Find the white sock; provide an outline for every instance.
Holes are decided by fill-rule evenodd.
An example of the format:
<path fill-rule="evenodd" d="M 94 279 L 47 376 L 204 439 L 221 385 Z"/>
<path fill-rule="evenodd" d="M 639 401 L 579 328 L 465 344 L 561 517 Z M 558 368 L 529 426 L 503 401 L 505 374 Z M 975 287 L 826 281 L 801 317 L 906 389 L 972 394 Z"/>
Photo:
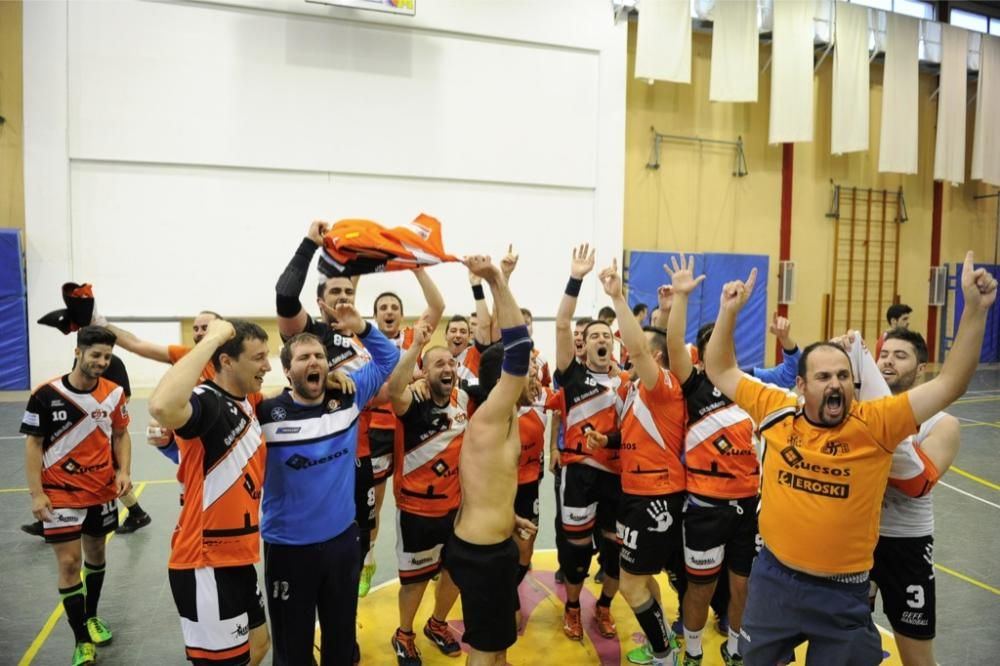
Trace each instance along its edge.
<path fill-rule="evenodd" d="M 702 643 L 701 645 L 702 630 L 696 631 L 691 631 L 685 625 L 683 628 L 683 632 L 685 643 L 685 652 L 693 657 L 696 657 L 702 655 Z"/>
<path fill-rule="evenodd" d="M 374 564 L 374 548 L 370 548 L 365 557 L 363 563 L 366 567 Z"/>
<path fill-rule="evenodd" d="M 730 626 L 728 631 L 727 646 L 730 655 L 735 655 L 739 653 L 739 633 Z"/>

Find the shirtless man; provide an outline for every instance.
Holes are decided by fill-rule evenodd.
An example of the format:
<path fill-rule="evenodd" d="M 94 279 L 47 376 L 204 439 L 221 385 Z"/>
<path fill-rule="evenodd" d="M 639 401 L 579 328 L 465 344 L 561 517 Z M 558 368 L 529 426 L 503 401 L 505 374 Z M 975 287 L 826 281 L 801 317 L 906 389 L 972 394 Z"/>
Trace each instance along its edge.
<path fill-rule="evenodd" d="M 482 401 L 469 421 L 460 456 L 459 471 L 462 499 L 454 531 L 446 548 L 447 566 L 461 592 L 466 631 L 462 639 L 472 647 L 467 663 L 474 666 L 506 664 L 506 651 L 516 640 L 518 548 L 512 536 L 516 529 L 518 538 L 528 539 L 537 529 L 530 520 L 516 518 L 514 511 L 520 443 L 516 405 L 528 390 L 528 375 L 532 345 L 524 320 L 502 273 L 487 257 L 473 256 L 465 260 L 469 269 L 488 283 L 492 292 L 502 333 L 502 347 L 496 344 L 484 352 L 480 366 L 479 396 Z"/>

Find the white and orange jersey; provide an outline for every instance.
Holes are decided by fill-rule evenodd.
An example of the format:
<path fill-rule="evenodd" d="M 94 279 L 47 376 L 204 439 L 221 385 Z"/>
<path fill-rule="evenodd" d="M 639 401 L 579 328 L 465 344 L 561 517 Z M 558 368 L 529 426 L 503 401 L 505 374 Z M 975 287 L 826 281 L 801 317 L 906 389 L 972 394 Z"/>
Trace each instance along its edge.
<path fill-rule="evenodd" d="M 564 445 L 560 459 L 561 466 L 577 463 L 582 463 L 616 474 L 621 474 L 620 449 L 607 447 L 592 450 L 588 447 L 586 433 L 592 429 L 604 434 L 620 434 L 620 415 L 624 410 L 624 401 L 629 389 L 629 379 L 626 372 L 615 375 L 593 373 L 574 359 L 563 373 L 557 371 L 556 381 L 561 388 L 559 402 L 552 407 L 563 413 L 565 426 Z"/>
<path fill-rule="evenodd" d="M 464 381 L 469 385 L 478 385 L 479 367 L 481 356 L 481 351 L 474 343 L 454 357 L 457 365 L 457 373 L 460 380 Z"/>
<path fill-rule="evenodd" d="M 633 495 L 663 495 L 685 491 L 685 470 L 680 458 L 684 443 L 687 409 L 679 380 L 670 372 L 660 368 L 655 389 L 649 390 L 638 379 L 632 386 L 626 398 L 621 430 L 621 482 L 623 492 Z"/>
<path fill-rule="evenodd" d="M 712 384 L 704 372 L 694 369 L 682 388 L 687 403 L 688 417 L 688 430 L 685 439 L 685 465 L 687 473 L 686 483 L 688 492 L 710 498 L 723 499 L 740 499 L 754 496 L 759 492 L 760 468 L 753 437 L 754 425 L 749 415 Z"/>
<path fill-rule="evenodd" d="M 523 484 L 535 482 L 541 478 L 542 468 L 542 462 L 545 450 L 546 406 L 554 394 L 552 390 L 543 386 L 541 390 L 530 405 L 520 406 L 518 410 L 518 421 L 521 449 L 518 466 L 518 483 Z"/>
<path fill-rule="evenodd" d="M 438 406 L 433 400 L 413 401 L 406 413 L 398 417 L 398 424 L 395 430 L 395 466 L 393 484 L 397 507 L 410 513 L 431 517 L 442 517 L 460 505 L 460 488 L 458 472 L 461 447 L 471 408 L 469 397 L 465 391 L 455 388 L 446 407 Z"/>
<path fill-rule="evenodd" d="M 552 382 L 550 368 L 547 359 L 543 356 L 538 348 L 534 347 L 532 350 L 532 357 L 538 369 L 538 378 L 543 387 L 550 387 Z"/>
<path fill-rule="evenodd" d="M 41 476 L 43 489 L 55 508 L 81 508 L 99 505 L 117 498 L 111 441 L 113 432 L 126 429 L 129 423 L 124 388 L 101 376 L 93 390 L 84 392 L 73 388 L 68 379 L 69 375 L 64 375 L 35 388 L 29 399 L 20 428 L 21 433 L 41 438 L 43 455 Z"/>

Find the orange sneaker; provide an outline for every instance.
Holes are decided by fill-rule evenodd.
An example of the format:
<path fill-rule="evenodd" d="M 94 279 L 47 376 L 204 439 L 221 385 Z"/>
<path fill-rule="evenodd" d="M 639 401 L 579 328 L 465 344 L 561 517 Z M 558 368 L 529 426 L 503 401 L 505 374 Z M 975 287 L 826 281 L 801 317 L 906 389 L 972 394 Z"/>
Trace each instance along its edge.
<path fill-rule="evenodd" d="M 564 625 L 563 630 L 566 636 L 571 640 L 582 641 L 583 637 L 583 631 L 581 619 L 581 610 L 579 607 L 571 608 L 566 607 L 564 614 Z"/>
<path fill-rule="evenodd" d="M 435 644 L 444 655 L 451 657 L 457 657 L 461 655 L 461 646 L 455 637 L 450 627 L 447 622 L 439 622 L 432 616 L 428 620 L 423 629 L 424 635 Z"/>
<path fill-rule="evenodd" d="M 605 606 L 595 605 L 594 618 L 600 635 L 605 638 L 615 638 L 617 635 L 615 622 L 610 612 L 610 608 Z"/>
<path fill-rule="evenodd" d="M 404 632 L 398 627 L 391 640 L 391 644 L 396 655 L 398 666 L 421 666 L 422 662 L 419 651 L 415 645 L 415 634 L 412 632 Z"/>

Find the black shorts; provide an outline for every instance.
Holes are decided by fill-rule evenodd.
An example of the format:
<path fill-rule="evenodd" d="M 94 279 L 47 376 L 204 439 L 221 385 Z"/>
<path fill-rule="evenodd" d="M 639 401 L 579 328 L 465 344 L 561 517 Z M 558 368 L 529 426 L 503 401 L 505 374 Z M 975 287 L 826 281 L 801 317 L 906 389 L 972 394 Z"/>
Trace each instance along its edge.
<path fill-rule="evenodd" d="M 376 510 L 373 471 L 371 457 L 356 458 L 355 496 L 356 510 L 356 521 L 361 531 L 371 531 L 375 526 Z"/>
<path fill-rule="evenodd" d="M 250 661 L 249 630 L 265 624 L 264 601 L 258 586 L 256 570 L 252 564 L 234 567 L 187 569 L 168 569 L 168 578 L 173 596 L 180 618 L 188 660 L 197 665 L 228 666 L 242 666 Z"/>
<path fill-rule="evenodd" d="M 369 444 L 375 485 L 385 483 L 394 472 L 394 444 L 395 434 L 393 430 L 370 428 L 368 432 Z"/>
<path fill-rule="evenodd" d="M 591 537 L 595 529 L 612 533 L 615 531 L 618 512 L 618 506 L 622 496 L 620 477 L 613 473 L 601 470 L 583 463 L 575 463 L 563 467 L 560 491 L 560 510 L 561 528 L 565 537 L 570 539 L 587 538 Z"/>
<path fill-rule="evenodd" d="M 486 652 L 497 652 L 505 650 L 514 644 L 517 638 L 516 611 L 518 607 L 517 587 L 519 554 L 517 546 L 511 538 L 497 544 L 487 545 L 470 544 L 452 534 L 446 549 L 445 564 L 453 580 L 460 590 L 465 628 L 462 640 L 475 649 Z"/>
<path fill-rule="evenodd" d="M 518 485 L 514 503 L 514 511 L 516 515 L 531 520 L 537 527 L 539 524 L 539 519 L 540 515 L 539 510 L 539 481 L 536 481 Z"/>
<path fill-rule="evenodd" d="M 734 500 L 715 499 L 689 494 L 685 503 L 683 515 L 684 549 L 684 562 L 688 580 L 697 583 L 710 583 L 718 579 L 724 560 L 729 570 L 740 576 L 748 577 L 758 549 L 757 536 L 757 497 Z"/>
<path fill-rule="evenodd" d="M 51 519 L 43 521 L 43 535 L 46 543 L 56 543 L 67 542 L 80 539 L 82 534 L 94 537 L 102 537 L 114 531 L 118 526 L 118 516 L 116 499 L 105 503 L 83 508 L 54 508 L 51 512 Z"/>
<path fill-rule="evenodd" d="M 622 498 L 616 530 L 617 537 L 621 544 L 620 557 L 620 567 L 632 575 L 654 575 L 665 569 L 670 569 L 679 562 L 682 548 L 681 520 L 684 498 L 684 492 L 665 495 L 643 496 L 625 493 Z"/>
<path fill-rule="evenodd" d="M 397 536 L 396 547 L 399 576 L 401 585 L 417 583 L 431 579 L 440 572 L 442 562 L 442 551 L 453 533 L 457 511 L 452 511 L 441 517 L 426 517 L 397 509 Z"/>
<path fill-rule="evenodd" d="M 936 620 L 936 595 L 933 562 L 933 536 L 906 538 L 880 537 L 874 552 L 874 564 L 871 574 L 871 579 L 881 593 L 884 613 L 888 618 L 894 631 L 906 637 L 921 640 L 929 640 L 935 638 Z"/>

